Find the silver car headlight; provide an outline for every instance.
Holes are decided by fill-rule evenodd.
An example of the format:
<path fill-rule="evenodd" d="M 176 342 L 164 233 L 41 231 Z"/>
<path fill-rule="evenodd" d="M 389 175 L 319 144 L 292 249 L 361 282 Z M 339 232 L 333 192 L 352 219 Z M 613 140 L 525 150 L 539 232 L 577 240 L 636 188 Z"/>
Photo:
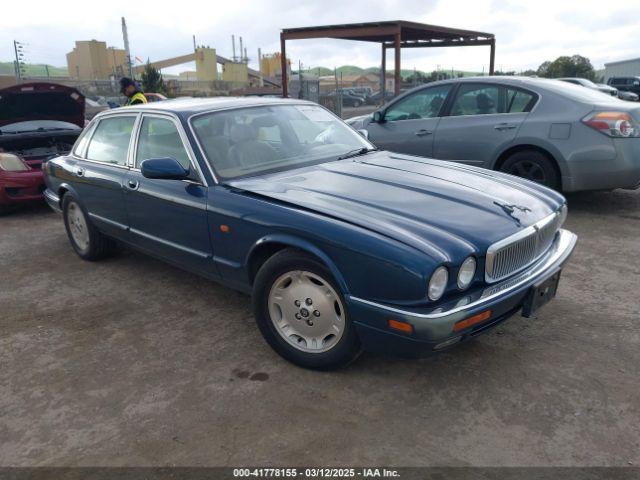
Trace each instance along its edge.
<path fill-rule="evenodd" d="M 447 285 L 449 276 L 447 268 L 443 266 L 439 266 L 434 272 L 431 277 L 429 281 L 428 288 L 428 298 L 433 301 L 439 300 L 443 295 Z"/>
<path fill-rule="evenodd" d="M 567 204 L 564 204 L 561 208 L 559 212 L 560 217 L 559 219 L 558 228 L 561 228 L 565 222 L 568 214 L 568 209 Z"/>
<path fill-rule="evenodd" d="M 14 154 L 8 153 L 0 153 L 0 170 L 11 172 L 19 172 L 26 171 L 30 170 L 26 163 L 18 156 Z"/>
<path fill-rule="evenodd" d="M 459 270 L 457 280 L 457 285 L 460 290 L 464 290 L 469 287 L 475 275 L 476 268 L 477 264 L 475 258 L 470 256 L 464 260 Z"/>

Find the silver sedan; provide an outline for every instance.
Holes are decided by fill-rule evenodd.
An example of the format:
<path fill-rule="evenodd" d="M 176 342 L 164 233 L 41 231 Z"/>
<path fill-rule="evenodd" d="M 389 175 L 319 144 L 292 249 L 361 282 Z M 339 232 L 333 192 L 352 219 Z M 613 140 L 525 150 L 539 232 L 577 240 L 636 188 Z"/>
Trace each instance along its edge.
<path fill-rule="evenodd" d="M 353 128 L 363 131 L 376 146 L 385 150 L 459 162 L 509 173 L 567 192 L 585 190 L 640 187 L 640 106 L 604 95 L 600 92 L 561 81 L 526 77 L 468 77 L 431 83 L 405 93 L 372 114 L 346 120 Z"/>

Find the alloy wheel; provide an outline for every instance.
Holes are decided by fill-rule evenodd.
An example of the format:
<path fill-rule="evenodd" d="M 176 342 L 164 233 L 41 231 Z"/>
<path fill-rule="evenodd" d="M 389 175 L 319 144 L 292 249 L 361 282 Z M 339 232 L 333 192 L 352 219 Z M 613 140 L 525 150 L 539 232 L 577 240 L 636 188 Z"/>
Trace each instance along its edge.
<path fill-rule="evenodd" d="M 345 330 L 345 310 L 339 296 L 330 284 L 321 277 L 308 271 L 295 270 L 286 273 L 277 278 L 271 287 L 268 299 L 268 306 L 270 319 L 279 335 L 291 345 L 302 352 L 311 353 L 320 353 L 328 351 L 338 343 Z"/>

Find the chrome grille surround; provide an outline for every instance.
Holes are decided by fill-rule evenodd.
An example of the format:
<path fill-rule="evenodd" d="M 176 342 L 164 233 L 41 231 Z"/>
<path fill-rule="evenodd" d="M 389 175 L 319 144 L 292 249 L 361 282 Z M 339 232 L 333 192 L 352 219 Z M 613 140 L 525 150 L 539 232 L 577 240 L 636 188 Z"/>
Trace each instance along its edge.
<path fill-rule="evenodd" d="M 487 250 L 485 265 L 485 282 L 490 283 L 497 282 L 523 270 L 537 260 L 550 248 L 557 233 L 561 226 L 562 214 L 558 211 L 517 233 L 493 244 Z"/>

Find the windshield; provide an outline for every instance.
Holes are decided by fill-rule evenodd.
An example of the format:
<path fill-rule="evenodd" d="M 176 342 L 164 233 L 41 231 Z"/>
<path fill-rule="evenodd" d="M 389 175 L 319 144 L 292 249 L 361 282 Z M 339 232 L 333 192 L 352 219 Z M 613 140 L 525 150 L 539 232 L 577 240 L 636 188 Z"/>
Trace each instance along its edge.
<path fill-rule="evenodd" d="M 209 162 L 219 177 L 225 180 L 290 169 L 330 161 L 374 149 L 373 145 L 331 113 L 320 106 L 301 104 L 297 105 L 281 105 L 254 107 L 222 111 L 199 115 L 190 121 Z"/>

